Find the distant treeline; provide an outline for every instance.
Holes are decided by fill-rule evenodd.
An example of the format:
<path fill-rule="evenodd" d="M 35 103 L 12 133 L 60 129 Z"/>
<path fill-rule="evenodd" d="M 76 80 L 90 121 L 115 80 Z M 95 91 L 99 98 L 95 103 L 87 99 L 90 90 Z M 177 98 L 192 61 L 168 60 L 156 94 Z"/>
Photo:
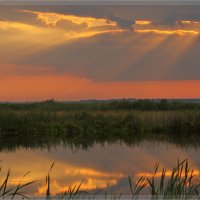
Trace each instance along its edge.
<path fill-rule="evenodd" d="M 67 102 L 59 102 L 55 101 L 52 99 L 53 100 L 42 101 L 44 102 L 22 103 L 1 103 L 0 106 L 0 110 L 43 110 L 54 111 L 75 110 L 127 110 L 131 110 L 152 111 L 167 111 L 188 110 L 200 110 L 200 103 L 187 102 L 177 101 L 169 101 L 165 99 L 158 101 L 148 100 L 150 99 L 132 101 L 126 100 L 125 99 L 120 101 L 99 101 Z"/>

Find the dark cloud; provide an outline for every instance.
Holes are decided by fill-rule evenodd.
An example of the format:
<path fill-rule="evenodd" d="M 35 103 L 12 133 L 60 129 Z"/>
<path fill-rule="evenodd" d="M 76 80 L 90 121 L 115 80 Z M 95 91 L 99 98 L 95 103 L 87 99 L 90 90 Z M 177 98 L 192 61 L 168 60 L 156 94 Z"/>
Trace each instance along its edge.
<path fill-rule="evenodd" d="M 72 41 L 65 42 L 23 57 L 17 57 L 19 53 L 16 48 L 15 53 L 16 59 L 5 60 L 6 55 L 6 51 L 2 52 L 1 59 L 1 63 L 10 64 L 39 66 L 51 68 L 58 73 L 68 73 L 81 75 L 99 81 L 120 81 L 143 80 L 200 80 L 200 68 L 198 67 L 200 50 L 200 41 L 199 36 L 175 59 L 175 55 L 184 43 L 184 37 L 182 40 L 176 35 L 171 36 L 156 45 L 152 45 L 160 36 L 156 34 L 138 34 L 133 31 L 126 31 L 128 32 L 113 34 L 104 34 L 98 35 L 88 38 L 84 38 Z M 131 29 L 135 19 L 146 19 L 151 20 L 158 26 L 167 26 L 171 27 L 175 26 L 178 20 L 199 20 L 200 6 L 61 6 L 33 6 L 29 7 L 7 7 L 1 8 L 0 18 L 4 19 L 32 22 L 37 21 L 38 25 L 39 23 L 35 15 L 31 14 L 17 12 L 16 10 L 25 9 L 43 12 L 54 12 L 64 14 L 73 14 L 79 16 L 90 16 L 98 18 L 102 18 L 117 22 L 118 26 L 124 29 Z M 67 27 L 72 30 L 77 28 L 73 23 L 60 20 L 57 25 L 67 30 Z M 79 26 L 79 30 L 87 27 L 83 24 Z M 101 27 L 97 30 L 106 30 L 107 27 Z M 13 46 L 9 51 L 13 53 Z"/>
<path fill-rule="evenodd" d="M 120 28 L 133 30 L 133 27 L 132 27 L 135 23 L 135 21 L 130 19 L 125 19 L 118 17 L 117 17 L 112 14 L 111 13 L 108 17 L 109 20 L 114 21 L 117 23 Z"/>
<path fill-rule="evenodd" d="M 171 16 L 173 15 L 162 18 L 161 19 L 157 21 L 153 21 L 154 26 L 155 25 L 159 25 L 166 26 L 171 28 L 175 28 L 176 24 L 177 26 L 177 21 L 178 19 L 181 20 L 178 18 L 177 20 L 177 16 Z"/>
<path fill-rule="evenodd" d="M 63 14 L 67 15 L 67 14 L 80 16 L 84 17 L 88 17 L 103 18 L 108 19 L 108 21 L 113 21 L 117 23 L 119 27 L 127 29 L 132 29 L 132 25 L 134 24 L 134 20 L 132 19 L 122 18 L 115 15 L 104 7 L 102 6 L 72 6 L 22 6 L 18 6 L 14 7 L 10 6 L 4 6 L 2 9 L 0 6 L 0 11 L 2 10 L 1 14 L 0 15 L 0 19 L 5 19 L 14 21 L 27 22 L 33 24 L 41 25 L 41 22 L 37 19 L 35 14 L 19 12 L 19 10 L 30 10 L 42 12 L 49 12 Z M 62 21 L 57 24 L 59 25 L 65 23 Z"/>
<path fill-rule="evenodd" d="M 120 28 L 128 29 L 132 29 L 132 25 L 134 24 L 134 20 L 117 16 L 117 14 L 115 14 L 108 9 L 104 6 L 72 6 L 70 7 L 62 7 L 64 8 L 57 7 L 52 9 L 52 7 L 45 9 L 46 11 L 51 12 L 57 12 L 61 14 L 72 14 L 80 16 L 89 17 L 87 16 L 98 18 L 104 18 L 108 19 L 108 23 L 109 21 L 113 21 L 117 23 Z M 40 11 L 45 11 L 42 9 L 40 9 Z"/>
<path fill-rule="evenodd" d="M 182 6 L 151 6 L 93 6 L 50 6 L 0 6 L 0 19 L 6 19 L 15 21 L 19 21 L 39 24 L 39 20 L 37 20 L 34 14 L 22 13 L 16 11 L 19 10 L 30 10 L 42 12 L 54 12 L 62 14 L 71 14 L 79 16 L 83 16 L 88 17 L 88 16 L 98 18 L 104 18 L 109 20 L 114 21 L 119 25 L 119 27 L 127 29 L 131 29 L 135 21 L 139 19 L 141 20 L 146 19 L 152 20 L 155 25 L 161 25 L 166 26 L 173 27 L 177 25 L 177 21 L 184 20 L 200 20 L 200 6 L 196 5 L 196 6 L 192 5 Z"/>

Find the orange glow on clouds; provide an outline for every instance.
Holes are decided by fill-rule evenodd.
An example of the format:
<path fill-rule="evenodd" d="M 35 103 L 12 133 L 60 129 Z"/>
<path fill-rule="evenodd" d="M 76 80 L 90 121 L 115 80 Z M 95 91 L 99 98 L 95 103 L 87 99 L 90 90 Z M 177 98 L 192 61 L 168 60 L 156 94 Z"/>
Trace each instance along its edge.
<path fill-rule="evenodd" d="M 143 177 L 148 178 L 153 177 L 157 177 L 157 178 L 162 176 L 162 172 L 157 172 L 156 174 L 154 173 L 140 172 L 141 173 L 137 173 L 136 176 L 139 177 Z M 192 173 L 194 176 L 198 176 L 200 175 L 200 171 L 198 170 L 193 170 Z M 165 174 L 166 177 L 170 177 L 172 175 L 172 171 L 171 170 L 167 170 Z M 182 172 L 181 177 L 185 177 L 185 174 L 183 173 Z"/>
<path fill-rule="evenodd" d="M 199 24 L 200 22 L 196 21 L 184 20 L 179 21 L 183 24 Z"/>
<path fill-rule="evenodd" d="M 150 25 L 151 23 L 151 21 L 147 20 L 137 20 L 136 19 L 135 24 L 140 25 Z"/>
<path fill-rule="evenodd" d="M 103 26 L 105 25 L 116 26 L 116 23 L 111 21 L 106 20 L 108 19 L 98 18 L 99 19 L 92 17 L 86 17 L 71 15 L 67 15 L 55 13 L 41 12 L 32 11 L 28 10 L 23 10 L 18 12 L 23 12 L 27 13 L 36 14 L 38 19 L 42 21 L 44 23 L 48 25 L 51 25 L 56 26 L 56 25 L 60 20 L 64 20 L 69 21 L 75 24 L 79 25 L 83 24 L 87 24 L 88 27 Z"/>
<path fill-rule="evenodd" d="M 178 26 L 173 30 L 164 28 L 160 25 L 156 25 L 152 22 L 148 20 L 136 20 L 134 30 L 121 29 L 116 22 L 104 18 L 100 18 L 61 14 L 57 13 L 41 12 L 26 10 L 21 10 L 21 12 L 34 15 L 35 19 L 40 20 L 44 25 L 32 24 L 22 22 L 4 21 L 0 21 L 0 34 L 1 38 L 0 49 L 0 59 L 3 61 L 0 64 L 1 71 L 0 84 L 0 101 L 10 101 L 40 100 L 53 97 L 59 100 L 74 100 L 95 98 L 99 99 L 122 98 L 199 98 L 200 94 L 199 90 L 200 81 L 146 81 L 112 82 L 98 82 L 85 78 L 68 75 L 58 75 L 54 65 L 53 69 L 47 68 L 48 62 L 46 63 L 44 55 L 44 63 L 37 70 L 28 65 L 21 69 L 15 66 L 15 63 L 28 59 L 46 51 L 56 49 L 62 44 L 67 45 L 72 43 L 76 40 L 92 37 L 102 34 L 112 34 L 113 38 L 115 34 L 132 31 L 129 35 L 149 45 L 140 45 L 138 53 L 133 53 L 131 45 L 127 45 L 127 47 L 118 54 L 121 58 L 120 62 L 124 62 L 123 67 L 119 68 L 120 65 L 116 64 L 115 70 L 111 70 L 106 72 L 113 79 L 125 71 L 128 66 L 135 66 L 150 53 L 159 48 L 164 47 L 163 54 L 169 55 L 167 60 L 160 68 L 158 76 L 172 71 L 177 62 L 181 60 L 184 55 L 191 47 L 200 34 L 199 29 L 195 30 L 193 25 L 200 22 L 186 20 L 178 21 L 189 26 Z M 73 23 L 73 28 L 58 26 L 58 22 L 63 21 Z M 170 35 L 175 35 L 168 45 L 165 42 Z M 126 59 L 125 53 L 133 55 L 134 59 Z M 108 56 L 109 62 L 115 62 L 116 59 Z M 122 40 L 129 39 L 126 34 Z M 162 52 L 157 57 L 163 57 Z M 77 51 L 77 56 L 82 52 Z M 173 47 L 177 50 L 172 52 Z M 116 52 L 113 49 L 109 52 Z M 150 37 L 148 33 L 153 33 Z M 36 75 L 27 75 L 29 74 L 38 74 Z M 7 30 L 9 34 L 5 33 Z M 94 68 L 96 63 L 94 61 Z"/>
<path fill-rule="evenodd" d="M 85 182 L 82 182 L 81 186 L 80 191 L 92 190 L 97 189 L 104 189 L 108 187 L 108 185 L 113 185 L 117 184 L 117 180 L 110 180 L 106 182 L 105 180 L 95 179 L 87 178 Z M 51 194 L 55 195 L 61 193 L 63 193 L 69 190 L 69 187 L 73 188 L 77 188 L 80 184 L 80 181 L 75 182 L 72 184 L 68 185 L 64 185 L 60 184 L 56 181 L 54 179 L 51 184 Z M 47 189 L 47 185 L 45 184 L 39 187 L 37 193 L 36 191 L 36 195 L 45 195 Z"/>
<path fill-rule="evenodd" d="M 68 191 L 69 187 L 74 188 L 72 187 L 76 187 L 76 188 L 80 185 L 80 181 L 77 181 L 75 177 L 79 177 L 80 180 L 82 180 L 80 189 L 83 190 L 87 190 L 100 189 L 104 189 L 108 187 L 109 184 L 109 186 L 117 184 L 118 180 L 123 177 L 127 177 L 125 175 L 116 173 L 107 173 L 103 171 L 99 171 L 95 169 L 86 168 L 82 168 L 77 166 L 67 166 L 63 176 L 65 176 L 69 178 L 74 178 L 74 181 L 73 179 L 67 184 L 62 184 L 55 180 L 52 180 L 51 187 L 51 193 L 53 194 L 62 193 Z M 47 185 L 43 183 L 37 190 L 36 194 L 39 195 L 44 195 L 47 189 Z"/>
<path fill-rule="evenodd" d="M 62 20 L 66 21 L 71 22 L 77 25 L 88 25 L 85 29 L 85 31 L 80 34 L 87 35 L 87 37 L 90 37 L 96 35 L 101 33 L 102 32 L 96 30 L 88 33 L 88 30 L 86 30 L 88 28 L 101 27 L 106 26 L 110 27 L 115 28 L 115 32 L 119 31 L 117 32 L 124 31 L 119 29 L 116 22 L 109 20 L 105 18 L 100 18 L 90 17 L 71 15 L 62 14 L 51 12 L 40 12 L 28 10 L 19 10 L 19 12 L 29 13 L 32 14 L 36 15 L 38 20 L 42 21 L 44 24 L 49 25 L 56 27 L 57 23 Z M 163 29 L 159 26 L 155 28 L 155 27 L 151 26 L 151 29 L 135 29 L 135 32 L 140 33 L 148 33 L 163 34 L 170 35 L 174 34 L 179 36 L 190 35 L 199 35 L 199 31 L 191 29 L 191 30 L 186 29 L 168 30 Z M 143 26 L 148 25 L 152 25 L 152 21 L 148 20 L 135 20 L 135 25 Z M 179 21 L 183 24 L 197 24 L 200 22 L 195 21 L 183 20 Z M 70 33 L 73 32 L 72 36 L 76 35 L 75 39 L 76 38 L 78 38 L 79 33 L 72 31 L 68 32 Z M 108 29 L 102 33 L 112 33 L 112 31 Z M 98 32 L 97 34 L 93 32 Z"/>
<path fill-rule="evenodd" d="M 65 171 L 65 175 L 70 176 L 75 176 L 79 175 L 84 176 L 94 177 L 99 178 L 97 177 L 106 178 L 114 178 L 118 177 L 119 178 L 125 176 L 124 174 L 113 173 L 109 173 L 103 172 L 88 168 L 78 168 L 74 167 L 70 169 L 69 168 Z"/>
<path fill-rule="evenodd" d="M 0 22 L 0 30 L 2 30 L 6 31 L 10 29 L 14 29 L 27 30 L 33 29 L 33 26 L 30 25 L 17 22 L 1 21 Z"/>
<path fill-rule="evenodd" d="M 60 100 L 67 100 L 92 99 L 96 98 L 99 99 L 122 98 L 200 98 L 200 81 L 147 81 L 117 82 L 96 82 L 85 78 L 61 75 L 43 75 L 39 76 L 18 76 L 0 77 L 0 92 L 1 90 L 0 99 L 2 101 L 15 101 L 38 100 L 42 100 L 50 98 L 54 98 Z"/>
<path fill-rule="evenodd" d="M 120 29 L 116 30 L 111 30 L 95 31 L 88 31 L 80 33 L 79 33 L 72 31 L 71 31 L 67 33 L 65 33 L 65 35 L 67 38 L 76 39 L 90 37 L 101 34 L 111 33 L 110 34 L 126 32 L 124 31 L 126 30 Z"/>
<path fill-rule="evenodd" d="M 158 34 L 173 35 L 177 35 L 181 36 L 188 35 L 199 35 L 199 32 L 198 31 L 190 30 L 185 30 L 181 29 L 177 30 L 168 30 L 152 29 L 138 29 L 136 30 L 135 31 L 135 32 L 140 33 L 154 33 Z"/>

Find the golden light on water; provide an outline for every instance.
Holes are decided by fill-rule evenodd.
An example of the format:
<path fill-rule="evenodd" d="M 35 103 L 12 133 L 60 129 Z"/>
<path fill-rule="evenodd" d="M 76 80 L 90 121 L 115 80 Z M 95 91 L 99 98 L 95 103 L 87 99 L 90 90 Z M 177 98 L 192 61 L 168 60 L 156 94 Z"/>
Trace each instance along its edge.
<path fill-rule="evenodd" d="M 133 177 L 133 181 L 135 182 L 142 176 L 145 178 L 150 178 L 155 174 L 153 169 L 155 162 L 159 162 L 161 166 L 167 168 L 166 177 L 171 176 L 171 166 L 175 165 L 177 156 L 181 159 L 186 157 L 190 158 L 190 153 L 194 153 L 192 150 L 184 151 L 175 145 L 169 145 L 167 146 L 158 144 L 157 146 L 158 150 L 151 149 L 151 151 L 147 151 L 146 147 L 141 144 L 137 146 L 122 146 L 117 147 L 115 143 L 104 147 L 100 145 L 96 145 L 88 151 L 82 150 L 78 150 L 74 152 L 69 148 L 65 148 L 60 146 L 55 149 L 53 147 L 50 151 L 46 150 L 30 149 L 19 149 L 14 152 L 1 152 L 0 155 L 3 161 L 2 165 L 1 178 L 5 177 L 9 168 L 11 169 L 11 172 L 9 180 L 9 185 L 14 186 L 20 183 L 20 182 L 24 184 L 30 181 L 38 180 L 39 181 L 27 187 L 24 194 L 33 195 L 45 195 L 47 186 L 45 178 L 53 161 L 56 162 L 50 174 L 51 180 L 51 193 L 55 194 L 67 191 L 70 187 L 78 187 L 82 182 L 81 190 L 88 190 L 91 192 L 96 189 L 102 189 L 104 192 L 107 187 L 118 189 L 124 187 L 130 192 L 128 177 L 129 175 Z M 192 156 L 190 162 L 195 164 L 191 167 L 194 169 L 193 175 L 200 176 L 200 171 L 198 163 L 193 163 Z M 155 178 L 161 177 L 161 172 L 159 169 Z M 23 177 L 28 170 L 31 170 L 27 176 Z M 172 160 L 164 160 L 169 157 Z M 149 162 L 144 162 L 145 159 Z"/>
<path fill-rule="evenodd" d="M 163 172 L 161 171 L 159 172 L 155 173 L 157 174 L 154 173 L 140 172 L 135 175 L 135 176 L 139 177 L 143 177 L 148 178 L 154 177 L 158 178 L 161 177 Z M 190 172 L 189 175 L 190 176 L 192 172 L 192 175 L 197 176 L 199 176 L 200 174 L 200 170 L 194 170 Z M 165 173 L 166 178 L 167 177 L 171 177 L 172 173 L 172 172 L 171 170 L 167 170 Z M 182 172 L 181 177 L 185 177 L 185 173 L 183 173 Z"/>
<path fill-rule="evenodd" d="M 119 173 L 109 173 L 105 171 L 102 171 L 90 168 L 86 168 L 78 166 L 62 165 L 63 170 L 57 172 L 56 170 L 51 173 L 51 194 L 55 195 L 56 194 L 68 191 L 69 188 L 77 187 L 81 184 L 81 190 L 85 190 L 104 189 L 110 186 L 116 185 L 121 178 L 126 177 L 125 174 Z M 24 177 L 18 176 L 12 177 L 9 182 L 10 187 L 11 186 L 16 186 L 19 184 L 25 184 L 34 180 L 39 180 L 39 186 L 37 186 L 36 191 L 33 195 L 45 195 L 46 193 L 47 188 L 47 184 L 40 180 L 45 178 L 45 174 L 41 174 L 41 172 L 36 173 L 38 174 L 33 174 L 31 173 L 28 175 Z M 62 174 L 62 178 L 60 179 L 60 174 Z M 56 180 L 55 176 L 59 179 L 59 180 Z"/>
<path fill-rule="evenodd" d="M 89 176 L 94 177 L 109 178 L 114 178 L 118 177 L 119 178 L 124 176 L 124 174 L 120 173 L 121 174 L 117 173 L 108 173 L 96 170 L 89 168 L 80 168 L 74 167 L 70 169 L 66 169 L 65 171 L 65 175 L 69 176 L 70 175 L 76 176 L 77 175 Z"/>
<path fill-rule="evenodd" d="M 81 187 L 80 190 L 82 191 L 86 190 L 84 191 L 99 189 L 105 189 L 109 186 L 115 185 L 117 184 L 117 180 L 115 179 L 107 180 L 107 181 L 99 179 L 95 179 L 87 178 L 83 181 L 85 182 L 79 181 L 78 181 L 71 183 L 67 185 L 65 184 L 61 184 L 54 180 L 51 183 L 51 194 L 55 195 L 56 194 L 65 192 L 69 190 L 69 188 L 77 188 L 81 183 Z M 45 184 L 38 188 L 36 193 L 34 194 L 37 195 L 45 195 L 47 189 L 47 185 Z"/>
<path fill-rule="evenodd" d="M 66 169 L 64 175 L 62 171 L 59 171 L 59 173 L 63 174 L 62 179 L 56 180 L 55 175 L 59 177 L 58 173 L 52 172 L 51 177 L 51 194 L 54 195 L 65 192 L 69 190 L 69 188 L 76 188 L 81 184 L 80 190 L 85 191 L 91 191 L 97 189 L 105 189 L 109 187 L 116 186 L 121 179 L 128 179 L 128 175 L 120 173 L 109 173 L 105 171 L 99 171 L 91 168 L 75 167 L 77 166 L 72 167 L 68 166 L 69 169 Z M 137 181 L 140 177 L 149 178 L 154 177 L 159 179 L 163 174 L 163 172 L 159 170 L 156 174 L 153 172 L 138 172 L 133 175 L 134 178 L 134 182 L 137 183 Z M 36 177 L 32 176 L 30 176 L 31 174 L 28 176 L 30 177 L 19 178 L 21 177 L 15 177 L 10 180 L 9 183 L 10 186 L 14 186 L 20 184 L 18 183 L 22 183 L 24 184 L 36 179 Z M 34 193 L 34 195 L 45 195 L 47 188 L 47 184 L 43 182 L 45 181 L 40 181 Z M 196 169 L 195 169 L 189 173 L 188 176 L 192 175 L 198 178 L 200 175 L 200 170 Z M 171 177 L 172 174 L 172 170 L 166 170 L 165 173 L 165 177 L 167 178 Z M 185 173 L 183 171 L 180 177 L 184 178 L 185 177 Z M 41 177 L 41 173 L 36 175 Z M 128 180 L 127 183 L 128 185 Z"/>

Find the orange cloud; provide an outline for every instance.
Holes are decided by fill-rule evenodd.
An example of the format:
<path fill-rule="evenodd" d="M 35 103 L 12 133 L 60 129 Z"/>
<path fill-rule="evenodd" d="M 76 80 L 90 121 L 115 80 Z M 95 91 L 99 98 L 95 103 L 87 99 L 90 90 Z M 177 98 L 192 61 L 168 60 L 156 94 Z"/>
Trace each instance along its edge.
<path fill-rule="evenodd" d="M 136 19 L 135 24 L 140 25 L 150 25 L 152 22 L 148 20 L 137 20 Z"/>
<path fill-rule="evenodd" d="M 196 21 L 184 20 L 179 21 L 183 24 L 199 24 L 200 22 L 198 21 Z"/>
<path fill-rule="evenodd" d="M 101 34 L 111 33 L 109 34 L 120 33 L 125 32 L 127 30 L 119 29 L 117 30 L 104 30 L 100 31 L 102 30 L 96 31 L 87 31 L 79 33 L 72 31 L 65 33 L 65 35 L 67 38 L 76 39 L 90 37 Z"/>
<path fill-rule="evenodd" d="M 64 20 L 69 21 L 75 24 L 79 25 L 83 24 L 87 24 L 88 27 L 102 26 L 107 25 L 112 26 L 116 26 L 116 22 L 110 21 L 106 20 L 108 19 L 101 18 L 87 17 L 71 15 L 67 15 L 55 13 L 41 12 L 32 11 L 28 10 L 22 10 L 18 12 L 22 12 L 29 13 L 37 15 L 37 18 L 47 25 L 51 25 L 56 26 L 56 25 L 60 20 Z"/>
<path fill-rule="evenodd" d="M 108 187 L 108 185 L 113 185 L 117 184 L 117 180 L 114 179 L 105 181 L 106 180 L 100 180 L 96 179 L 86 178 L 86 180 L 81 184 L 80 191 L 92 190 L 97 189 L 104 189 Z M 63 185 L 59 183 L 55 180 L 51 182 L 51 194 L 55 195 L 61 193 L 67 192 L 69 189 L 69 187 L 73 188 L 77 188 L 80 184 L 80 181 L 76 181 L 69 185 Z M 47 189 L 47 187 L 45 183 L 44 185 L 40 186 L 35 194 L 36 195 L 44 195 Z"/>
<path fill-rule="evenodd" d="M 125 176 L 124 174 L 108 173 L 103 172 L 88 168 L 78 168 L 72 167 L 74 168 L 68 169 L 66 170 L 65 173 L 67 176 L 74 175 L 74 176 L 76 175 L 80 175 L 93 177 L 110 178 L 117 177 L 119 178 Z"/>
<path fill-rule="evenodd" d="M 153 33 L 158 34 L 173 35 L 177 35 L 181 36 L 188 35 L 199 35 L 200 33 L 198 31 L 190 30 L 179 29 L 177 30 L 169 30 L 153 29 L 139 29 L 135 30 L 135 32 L 140 33 Z"/>
<path fill-rule="evenodd" d="M 154 176 L 155 177 L 160 177 L 162 176 L 162 172 L 157 172 L 156 174 L 154 173 L 141 172 L 134 175 L 140 178 L 141 177 L 149 178 Z M 165 174 L 166 177 L 170 177 L 172 175 L 172 171 L 171 170 L 167 170 Z M 193 170 L 193 173 L 191 173 L 195 176 L 199 176 L 200 174 L 200 170 Z M 186 175 L 183 173 L 180 175 L 183 177 Z"/>
<path fill-rule="evenodd" d="M 108 173 L 101 171 L 95 170 L 95 169 L 76 167 L 78 166 L 68 166 L 64 173 L 64 174 L 67 178 L 72 177 L 72 179 L 70 183 L 62 184 L 55 180 L 52 180 L 51 185 L 51 193 L 54 194 L 60 193 L 68 191 L 69 187 L 74 188 L 72 187 L 77 187 L 80 185 L 80 181 L 77 181 L 76 178 L 77 176 L 81 182 L 81 190 L 88 190 L 108 188 L 108 185 L 113 185 L 117 184 L 117 182 L 121 177 L 125 177 L 126 176 L 122 174 L 112 173 Z M 41 195 L 45 194 L 47 187 L 45 183 L 38 188 L 36 193 L 37 195 Z"/>
<path fill-rule="evenodd" d="M 10 29 L 26 30 L 30 30 L 31 28 L 33 31 L 34 26 L 33 26 L 26 24 L 18 22 L 2 21 L 0 21 L 0 29 L 6 31 Z"/>

